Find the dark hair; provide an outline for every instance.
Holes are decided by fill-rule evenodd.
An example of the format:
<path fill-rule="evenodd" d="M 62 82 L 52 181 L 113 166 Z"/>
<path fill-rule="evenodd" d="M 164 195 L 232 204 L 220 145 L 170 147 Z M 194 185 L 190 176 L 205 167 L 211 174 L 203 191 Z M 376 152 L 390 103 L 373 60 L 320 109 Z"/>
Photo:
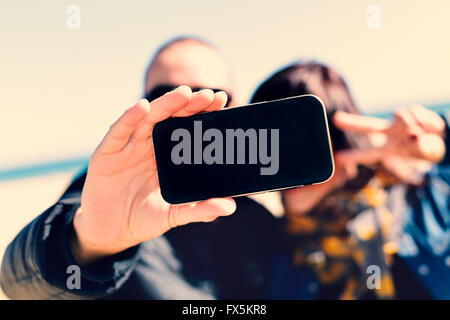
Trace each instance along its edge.
<path fill-rule="evenodd" d="M 358 114 L 360 113 L 343 78 L 333 69 L 323 64 L 315 62 L 299 62 L 283 68 L 272 75 L 261 84 L 254 93 L 251 99 L 251 103 L 278 99 L 305 94 L 313 94 L 319 97 L 324 103 L 326 108 L 331 138 L 334 150 L 340 150 L 352 148 L 359 149 L 370 147 L 369 139 L 365 136 L 341 131 L 334 126 L 332 118 L 336 111 L 344 111 Z"/>

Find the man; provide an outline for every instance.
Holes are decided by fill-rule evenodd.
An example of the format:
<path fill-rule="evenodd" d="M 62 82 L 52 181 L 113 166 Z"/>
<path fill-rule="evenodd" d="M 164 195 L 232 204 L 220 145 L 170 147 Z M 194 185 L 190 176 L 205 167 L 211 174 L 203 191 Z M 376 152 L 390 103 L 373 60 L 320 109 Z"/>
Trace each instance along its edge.
<path fill-rule="evenodd" d="M 195 224 L 167 232 L 172 228 L 194 222 L 210 222 L 218 217 L 232 214 L 236 209 L 236 202 L 230 198 L 211 199 L 193 204 L 171 205 L 162 199 L 158 183 L 151 135 L 154 124 L 172 116 L 186 116 L 201 112 L 221 109 L 226 104 L 233 86 L 228 66 L 220 53 L 205 42 L 190 38 L 182 38 L 170 42 L 157 52 L 146 74 L 145 91 L 150 103 L 144 98 L 125 112 L 112 126 L 91 157 L 87 172 L 74 181 L 59 201 L 23 229 L 7 249 L 2 265 L 1 284 L 4 291 L 10 298 L 27 299 L 131 298 L 182 299 L 201 299 L 231 297 L 262 297 L 264 290 L 263 272 L 260 267 L 264 254 L 252 248 L 269 240 L 264 231 L 264 221 L 274 219 L 263 207 L 247 198 L 237 200 L 243 221 L 237 224 L 234 219 L 219 221 L 215 224 Z M 70 285 L 71 270 L 80 270 L 80 285 Z M 258 214 L 258 231 L 253 230 L 250 221 Z"/>

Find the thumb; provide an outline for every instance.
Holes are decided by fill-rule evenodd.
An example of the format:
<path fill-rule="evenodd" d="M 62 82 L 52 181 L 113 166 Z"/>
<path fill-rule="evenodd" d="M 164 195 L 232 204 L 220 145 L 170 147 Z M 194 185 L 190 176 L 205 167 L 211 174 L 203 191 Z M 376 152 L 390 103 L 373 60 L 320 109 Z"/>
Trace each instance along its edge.
<path fill-rule="evenodd" d="M 203 201 L 178 205 L 170 205 L 168 220 L 170 228 L 194 222 L 210 222 L 214 220 L 218 217 L 231 215 L 236 209 L 236 202 L 231 198 L 213 198 Z"/>

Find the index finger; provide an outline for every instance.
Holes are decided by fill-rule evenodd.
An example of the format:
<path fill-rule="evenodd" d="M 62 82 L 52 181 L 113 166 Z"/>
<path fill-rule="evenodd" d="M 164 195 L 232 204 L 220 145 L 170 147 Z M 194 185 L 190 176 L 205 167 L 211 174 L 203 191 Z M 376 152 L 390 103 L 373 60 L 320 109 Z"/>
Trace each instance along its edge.
<path fill-rule="evenodd" d="M 145 117 L 149 111 L 149 104 L 147 100 L 141 99 L 136 105 L 126 110 L 123 114 L 115 123 L 111 125 L 108 132 L 105 136 L 100 144 L 97 148 L 97 151 L 101 153 L 113 153 L 121 150 L 127 143 L 133 133 L 139 124 Z"/>
<path fill-rule="evenodd" d="M 159 122 L 168 118 L 178 111 L 182 109 L 189 102 L 192 97 L 192 93 L 191 89 L 187 86 L 183 85 L 157 99 L 150 102 L 150 110 L 146 120 L 150 125 L 154 125 Z"/>
<path fill-rule="evenodd" d="M 341 111 L 337 111 L 333 117 L 332 121 L 338 128 L 344 131 L 352 131 L 362 133 L 366 133 L 377 132 L 382 133 L 387 131 L 391 126 L 390 122 L 386 120 L 374 117 L 364 116 L 356 114 L 353 114 Z"/>
<path fill-rule="evenodd" d="M 155 124 L 172 116 L 183 109 L 192 100 L 193 94 L 191 90 L 188 86 L 181 86 L 169 92 L 158 98 L 150 102 L 150 106 L 149 111 L 145 119 L 141 122 L 133 133 L 132 140 L 137 141 L 141 141 L 145 140 L 150 136 Z"/>
<path fill-rule="evenodd" d="M 434 133 L 438 134 L 442 136 L 444 134 L 446 125 L 444 120 L 439 114 L 420 105 L 414 105 L 409 108 L 412 114 L 419 125 L 429 133 Z"/>

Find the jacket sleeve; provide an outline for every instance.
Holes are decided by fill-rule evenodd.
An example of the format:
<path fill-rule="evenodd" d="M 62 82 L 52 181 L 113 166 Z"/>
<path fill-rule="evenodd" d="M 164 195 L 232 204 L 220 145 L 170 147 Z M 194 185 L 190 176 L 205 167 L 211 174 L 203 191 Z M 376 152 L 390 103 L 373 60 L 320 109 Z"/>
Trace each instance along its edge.
<path fill-rule="evenodd" d="M 85 173 L 73 182 L 58 202 L 28 224 L 15 238 L 7 248 L 2 263 L 0 281 L 4 293 L 11 299 L 92 299 L 106 297 L 118 292 L 132 273 L 138 260 L 139 250 L 138 246 L 84 267 L 79 267 L 71 253 L 70 244 L 70 238 L 74 231 L 72 222 L 74 214 L 80 205 L 81 192 L 85 177 Z"/>

